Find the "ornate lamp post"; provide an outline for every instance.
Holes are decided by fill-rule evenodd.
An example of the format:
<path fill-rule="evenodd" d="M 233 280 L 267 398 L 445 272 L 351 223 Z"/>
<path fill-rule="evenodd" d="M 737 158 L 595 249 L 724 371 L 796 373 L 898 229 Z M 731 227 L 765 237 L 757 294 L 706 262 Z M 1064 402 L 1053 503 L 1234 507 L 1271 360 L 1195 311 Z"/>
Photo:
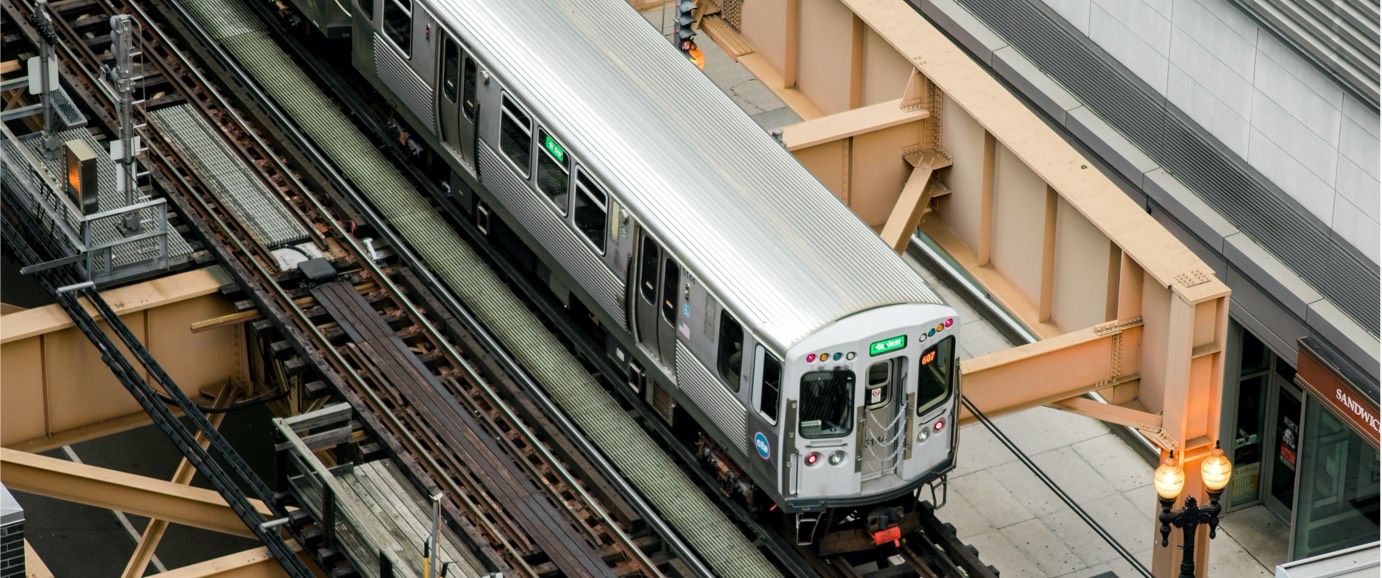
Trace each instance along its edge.
<path fill-rule="evenodd" d="M 1195 563 L 1194 558 L 1195 538 L 1198 526 L 1207 523 L 1210 529 L 1209 534 L 1211 540 L 1215 537 L 1221 509 L 1219 498 L 1230 479 L 1232 467 L 1217 442 L 1209 457 L 1204 460 L 1201 467 L 1202 480 L 1208 492 L 1210 503 L 1202 506 L 1198 505 L 1194 496 L 1186 496 L 1183 507 L 1173 512 L 1172 508 L 1185 483 L 1185 473 L 1175 460 L 1173 451 L 1154 474 L 1154 483 L 1161 507 L 1159 518 L 1163 547 L 1167 547 L 1172 525 L 1183 530 L 1183 548 L 1180 578 L 1194 578 Z"/>

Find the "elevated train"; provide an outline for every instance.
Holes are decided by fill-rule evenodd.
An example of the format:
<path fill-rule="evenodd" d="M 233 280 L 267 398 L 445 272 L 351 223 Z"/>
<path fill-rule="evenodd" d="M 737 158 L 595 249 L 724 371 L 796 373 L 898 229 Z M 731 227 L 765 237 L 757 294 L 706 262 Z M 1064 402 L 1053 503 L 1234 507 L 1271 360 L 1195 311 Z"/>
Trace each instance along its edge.
<path fill-rule="evenodd" d="M 684 411 L 703 431 L 698 453 L 720 474 L 724 489 L 761 508 L 775 504 L 800 543 L 840 551 L 893 539 L 912 525 L 921 488 L 943 482 L 956 463 L 960 385 L 956 356 L 960 319 L 890 248 L 622 0 L 296 0 L 298 8 L 328 37 L 349 32 L 352 64 L 393 107 L 433 163 L 444 163 L 454 201 L 486 232 L 506 227 L 520 238 L 557 294 L 596 321 L 610 358 L 627 372 L 629 383 L 670 420 Z"/>

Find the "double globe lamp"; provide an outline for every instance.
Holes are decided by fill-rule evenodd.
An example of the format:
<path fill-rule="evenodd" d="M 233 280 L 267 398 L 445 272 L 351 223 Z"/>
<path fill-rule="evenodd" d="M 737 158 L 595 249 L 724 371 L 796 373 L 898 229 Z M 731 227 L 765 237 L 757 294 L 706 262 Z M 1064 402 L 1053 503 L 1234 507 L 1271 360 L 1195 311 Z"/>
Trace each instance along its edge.
<path fill-rule="evenodd" d="M 1197 506 L 1195 496 L 1186 496 L 1183 507 L 1173 512 L 1171 508 L 1182 490 L 1185 482 L 1185 473 L 1176 461 L 1173 450 L 1154 473 L 1154 484 L 1161 508 L 1159 517 L 1163 548 L 1167 546 L 1172 524 L 1183 530 L 1183 553 L 1179 578 L 1194 578 L 1195 538 L 1198 525 L 1208 523 L 1210 539 L 1215 538 L 1221 509 L 1219 499 L 1231 476 L 1232 467 L 1216 440 L 1214 449 L 1201 465 L 1201 477 L 1208 494 L 1210 503 L 1203 506 Z"/>

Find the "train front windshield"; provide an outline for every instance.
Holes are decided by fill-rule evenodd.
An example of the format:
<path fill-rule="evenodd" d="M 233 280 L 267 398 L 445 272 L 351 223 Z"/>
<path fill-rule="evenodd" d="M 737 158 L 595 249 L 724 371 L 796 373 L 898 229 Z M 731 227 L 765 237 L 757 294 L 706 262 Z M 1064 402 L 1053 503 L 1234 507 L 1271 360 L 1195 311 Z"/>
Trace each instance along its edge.
<path fill-rule="evenodd" d="M 837 370 L 811 372 L 804 375 L 801 382 L 801 436 L 808 438 L 838 437 L 850 433 L 852 429 L 854 373 L 852 371 Z"/>
<path fill-rule="evenodd" d="M 954 337 L 950 335 L 926 350 L 921 356 L 917 400 L 917 413 L 919 417 L 926 412 L 934 408 L 949 397 L 953 387 L 953 375 L 955 367 L 954 346 Z"/>

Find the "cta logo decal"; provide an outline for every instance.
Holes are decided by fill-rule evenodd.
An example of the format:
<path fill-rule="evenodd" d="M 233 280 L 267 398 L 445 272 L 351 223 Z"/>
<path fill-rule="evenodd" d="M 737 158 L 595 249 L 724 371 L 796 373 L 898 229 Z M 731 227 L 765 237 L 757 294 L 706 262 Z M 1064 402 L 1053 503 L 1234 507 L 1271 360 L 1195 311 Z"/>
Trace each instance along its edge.
<path fill-rule="evenodd" d="M 761 458 L 766 459 L 770 458 L 771 450 L 769 442 L 766 436 L 761 432 L 757 432 L 754 437 L 754 444 L 757 451 Z"/>

